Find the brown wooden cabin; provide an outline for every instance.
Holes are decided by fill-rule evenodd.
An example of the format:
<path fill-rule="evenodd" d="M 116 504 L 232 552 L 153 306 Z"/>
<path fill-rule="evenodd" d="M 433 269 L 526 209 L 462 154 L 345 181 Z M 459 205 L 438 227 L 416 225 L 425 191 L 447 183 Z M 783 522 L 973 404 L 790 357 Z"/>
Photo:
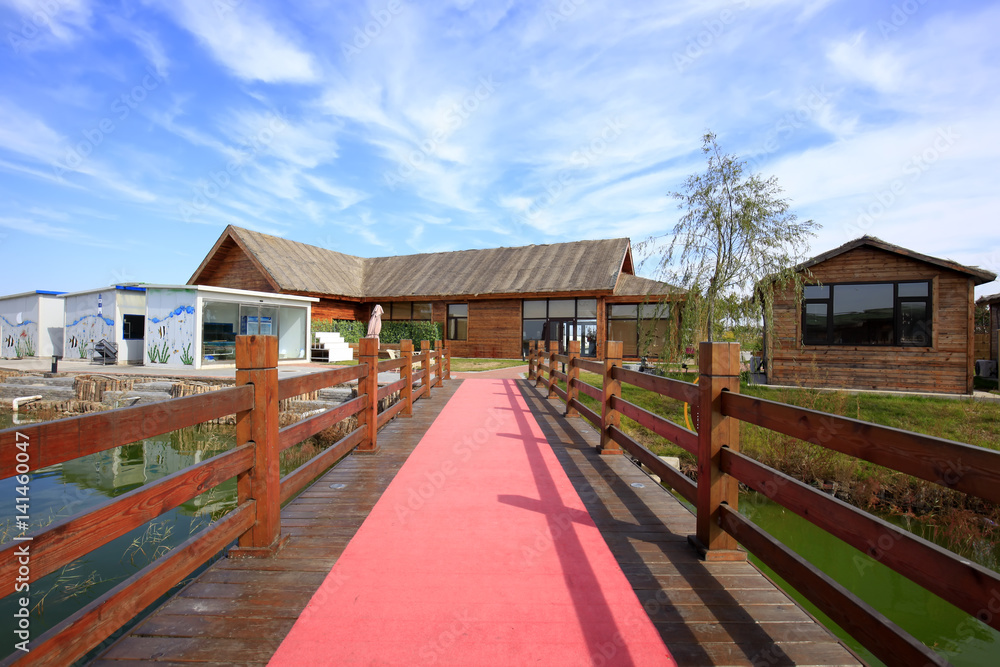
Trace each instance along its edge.
<path fill-rule="evenodd" d="M 792 286 L 776 290 L 773 312 L 773 340 L 766 343 L 769 353 L 766 362 L 768 384 L 819 387 L 956 393 L 973 392 L 974 360 L 974 287 L 995 280 L 995 273 L 916 253 L 866 235 L 795 267 L 805 275 L 806 286 L 799 297 Z"/>
<path fill-rule="evenodd" d="M 312 320 L 367 320 L 375 304 L 383 306 L 385 320 L 430 320 L 441 324 L 455 357 L 516 358 L 524 356 L 529 340 L 557 340 L 563 352 L 569 340 L 580 340 L 583 355 L 603 357 L 606 340 L 623 340 L 626 358 L 636 358 L 642 350 L 651 356 L 658 354 L 673 323 L 679 323 L 681 308 L 672 306 L 683 298 L 683 291 L 668 284 L 634 275 L 631 247 L 627 238 L 375 258 L 362 258 L 229 225 L 193 275 L 188 283 L 318 297 L 320 301 L 312 305 Z M 641 341 L 656 341 L 645 350 Z"/>
<path fill-rule="evenodd" d="M 989 308 L 989 314 L 990 330 L 988 335 L 989 339 L 988 345 L 989 345 L 988 359 L 995 361 L 1000 365 L 1000 294 L 994 294 L 981 297 L 976 303 L 977 305 Z"/>

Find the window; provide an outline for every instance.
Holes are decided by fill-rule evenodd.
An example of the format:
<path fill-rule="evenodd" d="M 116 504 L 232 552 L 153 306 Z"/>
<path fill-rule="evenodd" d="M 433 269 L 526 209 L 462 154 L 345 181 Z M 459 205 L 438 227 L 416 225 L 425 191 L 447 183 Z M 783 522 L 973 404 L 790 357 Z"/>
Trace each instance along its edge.
<path fill-rule="evenodd" d="M 122 331 L 124 340 L 140 340 L 144 339 L 144 325 L 145 315 L 133 315 L 125 314 L 123 317 L 123 324 Z"/>
<path fill-rule="evenodd" d="M 468 336 L 468 304 L 449 304 L 447 312 L 447 331 L 449 340 L 467 340 Z"/>
<path fill-rule="evenodd" d="M 623 342 L 623 357 L 636 357 L 640 354 L 656 356 L 661 353 L 668 336 L 670 327 L 670 304 L 648 303 L 644 304 L 610 304 L 608 311 L 608 339 Z"/>
<path fill-rule="evenodd" d="M 597 299 L 542 299 L 540 300 L 524 300 L 522 312 L 522 353 L 526 355 L 531 341 L 558 341 L 560 351 L 566 353 L 568 341 L 579 341 L 581 345 L 581 356 L 596 356 L 597 328 L 596 323 Z"/>
<path fill-rule="evenodd" d="M 888 346 L 931 346 L 932 313 L 930 303 L 930 282 L 919 281 L 808 286 L 804 288 L 802 322 L 804 345 Z"/>
<path fill-rule="evenodd" d="M 384 319 L 390 321 L 427 321 L 431 320 L 431 304 L 428 302 L 394 302 L 387 304 L 384 308 Z"/>

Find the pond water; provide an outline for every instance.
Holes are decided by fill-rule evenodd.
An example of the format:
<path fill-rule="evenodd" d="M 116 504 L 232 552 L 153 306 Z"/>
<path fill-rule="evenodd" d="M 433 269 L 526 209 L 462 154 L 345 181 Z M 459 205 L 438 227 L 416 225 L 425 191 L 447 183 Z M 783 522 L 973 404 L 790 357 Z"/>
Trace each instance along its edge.
<path fill-rule="evenodd" d="M 28 493 L 30 501 L 29 532 L 106 503 L 110 499 L 230 449 L 235 444 L 235 427 L 202 425 L 151 438 L 40 470 L 31 475 Z M 189 501 L 63 568 L 30 584 L 31 637 L 35 638 L 81 607 L 109 590 L 191 536 L 236 505 L 236 484 L 234 478 Z M 0 509 L 0 542 L 7 543 L 22 532 L 15 525 L 16 479 L 10 478 L 0 481 L 0 502 L 9 505 Z M 22 595 L 8 595 L 0 601 L 0 618 L 11 619 Z M 14 652 L 17 639 L 8 631 L 0 634 L 0 658 Z M 10 413 L 0 413 L 0 429 L 12 426 Z"/>
<path fill-rule="evenodd" d="M 956 667 L 995 667 L 1000 664 L 1000 633 L 848 545 L 760 494 L 752 493 L 740 497 L 740 512 L 911 634 L 946 657 Z M 874 665 L 882 664 L 761 563 L 752 557 L 753 562 L 850 646 L 867 663 Z"/>
<path fill-rule="evenodd" d="M 741 496 L 741 512 L 915 636 L 945 655 L 957 667 L 994 667 L 1000 663 L 1000 633 L 945 602 L 759 494 Z M 30 519 L 31 531 L 102 504 L 115 497 L 231 448 L 235 442 L 235 427 L 202 425 L 163 435 L 41 470 L 30 476 Z M 136 572 L 236 505 L 235 480 L 230 480 L 31 585 L 31 634 L 33 638 Z M 0 480 L 0 503 L 8 503 L 7 509 L 0 508 L 0 542 L 5 543 L 21 532 L 14 527 L 15 479 Z M 839 634 L 867 663 L 881 664 L 758 561 L 758 565 L 825 624 Z M 0 599 L 0 618 L 10 619 L 18 606 L 15 594 Z M 6 632 L 0 634 L 0 658 L 14 652 L 15 637 Z M 11 427 L 10 414 L 0 412 L 0 429 Z M 282 475 L 286 473 L 299 462 L 283 462 Z"/>

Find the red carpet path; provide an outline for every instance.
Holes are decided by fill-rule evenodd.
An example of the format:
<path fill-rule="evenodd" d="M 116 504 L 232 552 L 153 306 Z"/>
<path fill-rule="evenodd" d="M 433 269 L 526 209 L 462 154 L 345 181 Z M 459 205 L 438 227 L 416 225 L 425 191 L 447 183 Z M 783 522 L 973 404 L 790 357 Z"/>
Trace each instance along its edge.
<path fill-rule="evenodd" d="M 511 379 L 466 380 L 416 447 L 272 658 L 271 666 L 338 665 L 584 666 L 675 665 Z"/>

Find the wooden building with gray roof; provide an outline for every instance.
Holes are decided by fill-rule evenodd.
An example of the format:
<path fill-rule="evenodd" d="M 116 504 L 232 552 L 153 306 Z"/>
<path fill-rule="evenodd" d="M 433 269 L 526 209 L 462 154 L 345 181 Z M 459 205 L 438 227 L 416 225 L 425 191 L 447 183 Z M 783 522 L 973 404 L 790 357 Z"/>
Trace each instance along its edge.
<path fill-rule="evenodd" d="M 773 339 L 764 345 L 770 350 L 766 365 L 769 384 L 817 387 L 955 393 L 972 393 L 974 372 L 974 287 L 996 280 L 994 272 L 919 253 L 865 235 L 796 266 L 807 282 L 800 294 L 789 284 L 776 290 L 773 307 Z"/>
<path fill-rule="evenodd" d="M 668 284 L 635 275 L 631 247 L 627 238 L 372 258 L 362 258 L 229 225 L 192 276 L 188 283 L 315 297 L 320 300 L 312 306 L 312 320 L 367 320 L 375 303 L 383 307 L 386 319 L 421 319 L 440 323 L 455 356 L 513 358 L 522 356 L 528 339 L 558 340 L 562 350 L 569 340 L 580 340 L 584 355 L 602 356 L 606 339 L 623 340 L 626 357 L 658 353 L 681 312 L 671 304 L 683 298 L 683 291 Z"/>

